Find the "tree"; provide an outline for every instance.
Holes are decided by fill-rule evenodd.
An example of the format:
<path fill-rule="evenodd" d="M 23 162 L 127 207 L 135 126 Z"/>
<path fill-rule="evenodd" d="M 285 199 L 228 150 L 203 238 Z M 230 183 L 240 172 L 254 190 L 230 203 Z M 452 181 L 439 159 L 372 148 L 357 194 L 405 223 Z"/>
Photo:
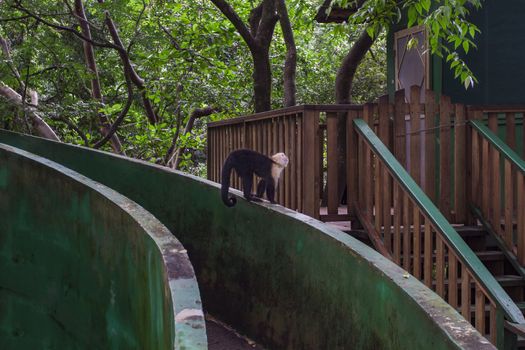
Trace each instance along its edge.
<path fill-rule="evenodd" d="M 0 36 L 10 48 L 10 58 L 0 52 L 0 79 L 7 88 L 0 93 L 0 122 L 2 127 L 21 132 L 43 135 L 35 121 L 42 121 L 60 140 L 119 153 L 110 140 L 118 135 L 122 150 L 126 155 L 204 175 L 206 122 L 243 114 L 255 109 L 253 77 L 247 73 L 253 71 L 253 56 L 230 21 L 218 11 L 210 0 L 181 1 L 149 0 L 108 1 L 90 0 L 3 0 L 0 10 Z M 268 51 L 271 76 L 271 109 L 301 103 L 334 103 L 335 69 L 355 39 L 341 25 L 335 30 L 315 25 L 312 20 L 316 9 L 317 0 L 289 0 L 285 2 L 275 0 L 273 11 L 277 17 Z M 376 46 L 374 56 L 366 54 L 362 62 L 368 69 L 356 72 L 353 100 L 361 102 L 372 99 L 384 92 L 384 53 Z M 230 0 L 238 15 L 246 20 L 247 29 L 252 27 L 247 21 L 253 8 L 238 0 Z M 132 81 L 133 70 L 143 82 L 142 88 Z M 149 100 L 154 114 L 147 113 L 144 98 Z M 91 58 L 86 57 L 86 47 L 92 47 Z M 8 91 L 19 103 L 7 98 Z M 108 121 L 103 127 L 102 116 Z M 40 119 L 33 118 L 33 111 Z"/>
<path fill-rule="evenodd" d="M 228 2 L 224 0 L 211 0 L 224 16 L 228 18 L 249 48 L 253 61 L 253 75 L 255 112 L 261 112 L 271 109 L 272 83 L 272 73 L 270 61 L 270 48 L 276 23 L 280 20 L 287 48 L 284 79 L 285 91 L 285 106 L 295 105 L 295 83 L 296 51 L 292 29 L 284 0 L 262 0 L 259 5 L 251 9 L 247 25 Z"/>

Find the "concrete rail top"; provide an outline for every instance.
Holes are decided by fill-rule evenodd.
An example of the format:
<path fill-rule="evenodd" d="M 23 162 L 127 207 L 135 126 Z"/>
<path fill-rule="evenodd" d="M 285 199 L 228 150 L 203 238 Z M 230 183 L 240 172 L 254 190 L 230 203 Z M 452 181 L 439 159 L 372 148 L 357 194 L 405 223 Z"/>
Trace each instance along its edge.
<path fill-rule="evenodd" d="M 38 153 L 67 166 L 128 196 L 152 213 L 178 237 L 187 249 L 198 278 L 205 309 L 213 315 L 269 348 L 280 349 L 494 349 L 492 345 L 452 308 L 437 295 L 399 267 L 359 241 L 314 219 L 276 205 L 249 203 L 240 198 L 235 208 L 228 208 L 221 202 L 218 184 L 155 165 L 77 146 L 68 145 L 0 130 L 0 141 Z M 231 191 L 240 197 L 240 191 Z"/>
<path fill-rule="evenodd" d="M 0 143 L 0 349 L 67 349 L 121 349 L 125 348 L 156 349 L 207 349 L 207 342 L 203 311 L 197 281 L 185 248 L 162 223 L 138 204 L 111 189 L 61 165 L 19 149 Z"/>

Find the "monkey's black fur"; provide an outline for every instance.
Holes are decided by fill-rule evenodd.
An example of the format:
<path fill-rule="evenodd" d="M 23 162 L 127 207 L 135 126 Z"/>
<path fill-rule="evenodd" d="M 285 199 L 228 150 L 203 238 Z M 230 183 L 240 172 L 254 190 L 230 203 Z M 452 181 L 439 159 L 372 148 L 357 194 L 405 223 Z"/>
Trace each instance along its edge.
<path fill-rule="evenodd" d="M 261 198 L 265 190 L 268 199 L 271 203 L 275 203 L 274 197 L 275 195 L 275 182 L 272 176 L 272 168 L 276 163 L 270 158 L 253 150 L 243 149 L 233 151 L 229 154 L 223 166 L 221 176 L 221 196 L 225 205 L 231 207 L 236 204 L 236 199 L 232 197 L 228 197 L 231 170 L 235 169 L 236 173 L 241 177 L 244 196 L 248 201 L 255 200 L 259 200 L 252 196 L 251 191 L 253 180 L 253 173 L 262 179 L 257 187 L 257 196 Z"/>

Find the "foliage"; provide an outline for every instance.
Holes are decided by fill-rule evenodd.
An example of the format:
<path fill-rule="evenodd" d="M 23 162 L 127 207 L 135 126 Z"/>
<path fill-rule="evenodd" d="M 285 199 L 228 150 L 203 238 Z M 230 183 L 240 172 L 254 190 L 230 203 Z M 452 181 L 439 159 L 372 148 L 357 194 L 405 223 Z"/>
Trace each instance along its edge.
<path fill-rule="evenodd" d="M 455 74 L 455 78 L 459 78 L 466 88 L 473 85 L 477 81 L 475 76 L 462 58 L 458 49 L 461 48 L 466 55 L 472 47 L 476 47 L 473 40 L 480 31 L 476 26 L 466 20 L 471 9 L 477 9 L 481 7 L 481 0 L 366 0 L 352 18 L 353 23 L 366 24 L 368 32 L 372 36 L 376 35 L 384 28 L 389 28 L 392 24 L 401 22 L 406 23 L 408 28 L 417 25 L 424 25 L 427 29 L 431 53 L 445 58 Z M 338 0 L 334 3 L 344 7 L 354 5 L 359 1 Z M 412 42 L 408 45 L 417 44 Z"/>
<path fill-rule="evenodd" d="M 231 24 L 208 0 L 180 1 L 152 0 L 128 0 L 106 1 L 84 0 L 84 5 L 94 40 L 100 43 L 113 43 L 105 21 L 106 10 L 115 23 L 133 66 L 145 83 L 146 93 L 160 119 L 158 123 L 152 125 L 145 116 L 140 89 L 134 88 L 131 106 L 117 132 L 126 155 L 162 164 L 176 134 L 176 148 L 185 150 L 181 156 L 180 169 L 203 175 L 205 154 L 205 122 L 250 113 L 253 109 L 251 56 Z M 2 0 L 0 8 L 0 37 L 6 39 L 10 46 L 10 59 L 0 51 L 0 82 L 11 87 L 23 96 L 30 88 L 39 94 L 38 112 L 63 141 L 92 146 L 102 138 L 98 116 L 105 115 L 113 123 L 127 102 L 127 93 L 124 66 L 118 51 L 110 47 L 94 46 L 104 103 L 92 99 L 90 79 L 94 77 L 86 68 L 82 41 L 75 33 L 51 27 L 60 25 L 80 32 L 79 20 L 70 12 L 75 1 L 27 0 Z M 298 52 L 297 103 L 334 103 L 334 77 L 342 58 L 353 44 L 355 28 L 345 25 L 318 25 L 313 19 L 319 3 L 313 0 L 289 0 L 287 4 L 295 33 Z M 354 86 L 354 101 L 359 102 L 370 101 L 385 91 L 385 56 L 384 39 L 380 39 L 362 63 L 365 68 L 358 72 Z M 271 49 L 271 61 L 273 73 L 273 108 L 282 107 L 283 62 L 286 52 L 281 31 L 277 25 Z M 0 126 L 16 131 L 33 132 L 24 110 L 16 108 L 0 97 Z M 214 106 L 221 111 L 208 117 L 197 119 L 191 132 L 183 133 L 191 111 L 205 106 Z M 231 2 L 245 21 L 252 7 L 252 2 L 237 0 Z M 102 149 L 111 151 L 107 143 Z"/>

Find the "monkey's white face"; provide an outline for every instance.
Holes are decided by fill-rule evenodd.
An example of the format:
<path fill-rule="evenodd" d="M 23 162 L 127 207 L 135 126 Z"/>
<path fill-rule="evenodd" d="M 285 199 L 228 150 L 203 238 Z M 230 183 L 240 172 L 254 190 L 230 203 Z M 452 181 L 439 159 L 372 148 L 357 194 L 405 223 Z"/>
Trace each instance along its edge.
<path fill-rule="evenodd" d="M 283 168 L 287 166 L 289 162 L 289 160 L 287 156 L 284 153 L 280 152 L 275 154 L 271 157 L 273 161 L 282 166 Z"/>

